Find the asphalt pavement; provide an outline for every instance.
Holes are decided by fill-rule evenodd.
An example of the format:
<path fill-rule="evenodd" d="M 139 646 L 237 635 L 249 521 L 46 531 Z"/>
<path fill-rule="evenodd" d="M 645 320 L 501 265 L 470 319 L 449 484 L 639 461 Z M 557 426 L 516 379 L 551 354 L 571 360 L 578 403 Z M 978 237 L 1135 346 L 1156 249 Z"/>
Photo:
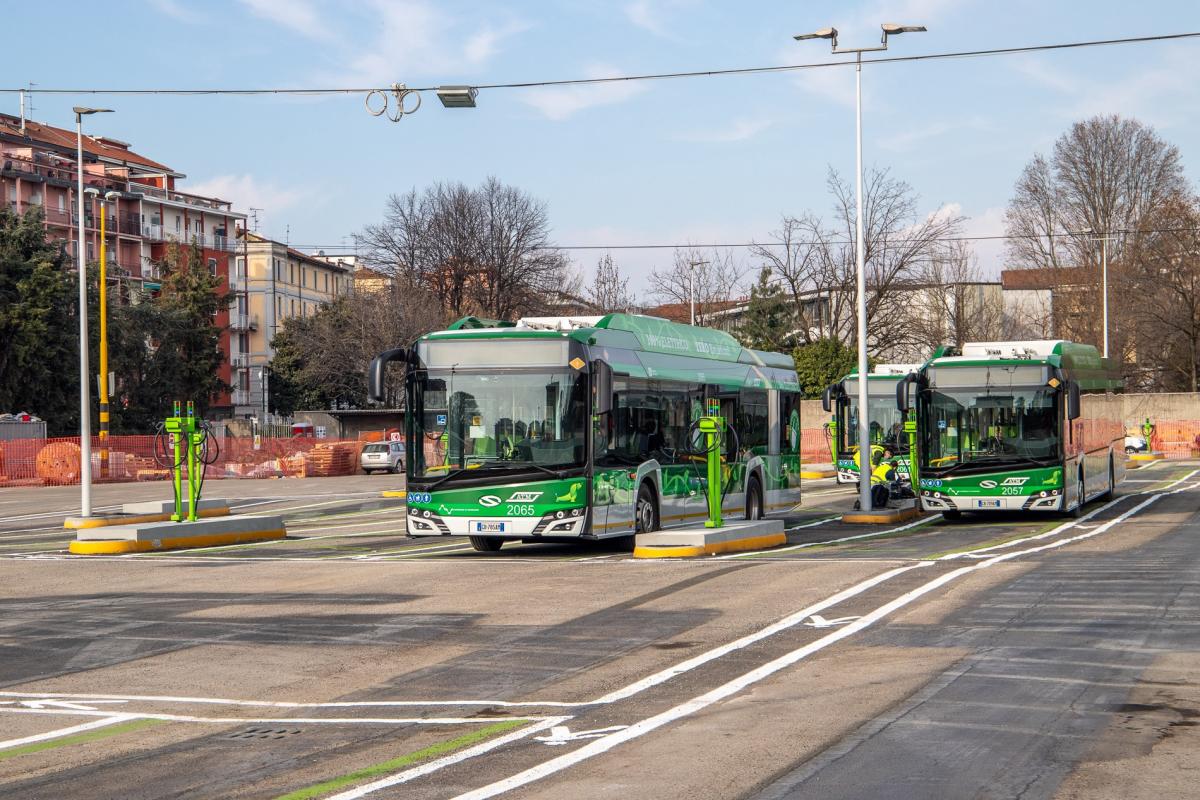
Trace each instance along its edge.
<path fill-rule="evenodd" d="M 853 502 L 853 491 L 827 480 L 806 483 L 804 503 L 785 514 L 789 543 L 774 549 L 694 560 L 640 561 L 613 544 L 507 545 L 497 553 L 477 553 L 460 538 L 406 539 L 403 500 L 379 495 L 403 484 L 398 477 L 213 482 L 205 495 L 229 497 L 236 510 L 283 513 L 290 536 L 281 541 L 128 556 L 68 556 L 61 518 L 77 512 L 77 488 L 0 490 L 0 796 L 27 798 L 433 798 L 466 797 L 1040 798 L 1188 796 L 1200 758 L 1199 540 L 1200 464 L 1166 462 L 1132 473 L 1114 501 L 1089 505 L 1085 518 L 988 516 L 947 523 L 934 516 L 892 526 L 846 525 L 836 517 Z M 166 485 L 97 486 L 97 506 L 160 497 Z"/>

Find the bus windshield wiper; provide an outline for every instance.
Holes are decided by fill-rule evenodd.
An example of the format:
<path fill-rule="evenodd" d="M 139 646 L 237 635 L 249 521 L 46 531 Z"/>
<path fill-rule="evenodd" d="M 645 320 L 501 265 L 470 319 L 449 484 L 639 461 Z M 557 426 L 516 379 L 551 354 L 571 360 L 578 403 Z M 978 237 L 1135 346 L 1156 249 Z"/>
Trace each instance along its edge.
<path fill-rule="evenodd" d="M 509 460 L 498 460 L 489 462 L 488 466 L 501 466 L 513 468 L 531 468 L 545 473 L 557 478 L 563 477 L 560 471 L 553 470 L 533 462 L 529 462 Z"/>
<path fill-rule="evenodd" d="M 469 471 L 475 471 L 465 467 L 457 469 L 448 472 L 426 488 L 426 491 L 429 491 L 451 479 Z"/>

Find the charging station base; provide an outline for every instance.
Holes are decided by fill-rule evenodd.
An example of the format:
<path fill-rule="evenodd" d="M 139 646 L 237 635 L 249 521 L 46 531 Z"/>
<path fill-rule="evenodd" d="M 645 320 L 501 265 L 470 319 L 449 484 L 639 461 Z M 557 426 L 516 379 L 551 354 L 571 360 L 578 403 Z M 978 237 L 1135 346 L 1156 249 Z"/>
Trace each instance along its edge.
<path fill-rule="evenodd" d="M 228 545 L 285 538 L 287 532 L 281 515 L 231 515 L 187 522 L 159 522 L 119 525 L 101 528 L 82 529 L 78 531 L 76 540 L 70 543 L 69 550 L 72 554 L 87 555 L 117 554 Z"/>
<path fill-rule="evenodd" d="M 64 522 L 64 529 L 81 529 L 169 521 L 176 507 L 173 500 L 125 503 L 120 513 L 97 514 L 87 517 L 68 517 Z M 223 499 L 201 499 L 197 506 L 197 516 L 204 518 L 228 516 L 230 512 L 228 501 Z"/>
<path fill-rule="evenodd" d="M 720 528 L 704 528 L 702 524 L 692 527 L 676 528 L 635 535 L 634 558 L 669 558 L 696 557 L 751 550 L 763 549 L 786 544 L 783 519 L 768 519 L 751 521 L 730 521 Z"/>

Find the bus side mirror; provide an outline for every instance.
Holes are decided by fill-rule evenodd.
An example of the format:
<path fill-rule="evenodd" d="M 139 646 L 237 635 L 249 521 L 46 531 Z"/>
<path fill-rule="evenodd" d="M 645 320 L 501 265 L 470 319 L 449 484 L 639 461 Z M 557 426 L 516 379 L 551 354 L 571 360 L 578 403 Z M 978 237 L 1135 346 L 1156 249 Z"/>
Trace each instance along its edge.
<path fill-rule="evenodd" d="M 594 413 L 598 415 L 610 413 L 612 409 L 613 379 L 612 367 L 606 362 L 598 359 L 591 362 L 591 382 Z"/>
<path fill-rule="evenodd" d="M 1067 389 L 1067 416 L 1068 420 L 1072 421 L 1080 417 L 1081 413 L 1081 404 L 1080 389 L 1078 383 L 1074 381 L 1069 381 Z"/>
<path fill-rule="evenodd" d="M 831 386 L 825 389 L 822 396 L 822 407 L 825 413 L 832 413 L 832 393 L 833 387 Z"/>
<path fill-rule="evenodd" d="M 386 401 L 385 380 L 386 369 L 388 363 L 395 360 L 407 360 L 408 348 L 397 348 L 385 351 L 372 360 L 368 370 L 368 396 L 370 400 L 381 403 Z"/>
<path fill-rule="evenodd" d="M 910 388 L 913 382 L 913 377 L 910 375 L 899 381 L 896 387 L 896 401 L 897 409 L 903 413 L 907 413 L 911 409 L 910 394 Z"/>

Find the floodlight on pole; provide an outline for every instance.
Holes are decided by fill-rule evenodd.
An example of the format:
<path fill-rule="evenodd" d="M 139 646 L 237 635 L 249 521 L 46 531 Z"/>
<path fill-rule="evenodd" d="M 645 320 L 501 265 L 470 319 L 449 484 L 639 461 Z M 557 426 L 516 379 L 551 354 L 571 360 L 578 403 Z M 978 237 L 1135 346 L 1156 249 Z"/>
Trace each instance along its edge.
<path fill-rule="evenodd" d="M 707 265 L 711 262 L 700 260 L 698 261 L 688 261 L 689 271 L 689 295 L 690 317 L 690 325 L 695 326 L 695 267 Z"/>
<path fill-rule="evenodd" d="M 88 350 L 86 248 L 83 175 L 84 171 L 82 140 L 82 116 L 109 112 L 113 109 L 95 108 L 75 106 L 72 110 L 76 116 L 77 136 L 77 248 L 76 259 L 79 295 L 78 316 L 79 320 L 80 452 L 81 516 L 91 517 L 91 440 Z"/>
<path fill-rule="evenodd" d="M 861 72 L 862 53 L 888 50 L 888 36 L 908 32 L 924 32 L 925 26 L 902 26 L 891 22 L 880 25 L 883 33 L 881 45 L 876 47 L 839 49 L 837 45 L 837 29 L 832 27 L 822 29 L 814 33 L 795 36 L 795 40 L 831 39 L 832 53 L 853 53 L 856 57 L 856 198 L 855 239 L 857 308 L 858 413 L 857 438 L 859 450 L 859 508 L 864 511 L 871 511 L 871 477 L 872 473 L 867 384 L 868 369 L 865 254 L 863 223 L 862 113 Z"/>

